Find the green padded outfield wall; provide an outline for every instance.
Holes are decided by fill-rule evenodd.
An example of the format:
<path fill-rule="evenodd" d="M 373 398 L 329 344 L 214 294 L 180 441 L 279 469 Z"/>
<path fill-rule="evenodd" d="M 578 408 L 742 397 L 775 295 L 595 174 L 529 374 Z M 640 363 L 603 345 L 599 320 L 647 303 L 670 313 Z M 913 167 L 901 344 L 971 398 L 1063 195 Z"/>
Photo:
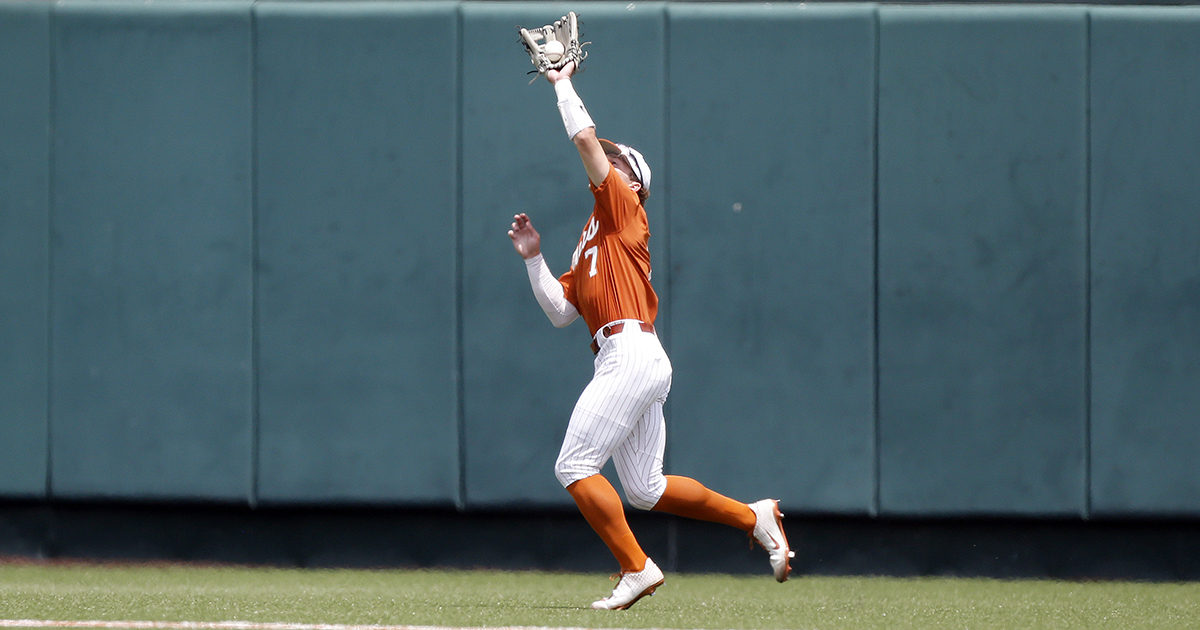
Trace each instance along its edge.
<path fill-rule="evenodd" d="M 258 499 L 276 502 L 392 502 L 453 504 L 459 495 L 456 338 L 457 5 L 450 3 L 261 3 L 256 6 L 256 108 L 259 396 Z"/>
<path fill-rule="evenodd" d="M 1087 9 L 1076 7 L 880 7 L 878 216 L 879 220 L 879 509 L 888 514 L 972 514 L 1079 515 L 1085 513 L 1086 207 L 1086 71 Z"/>
<path fill-rule="evenodd" d="M 251 2 L 157 3 L 67 2 L 54 4 L 54 91 L 52 301 L 51 483 L 54 496 L 136 499 L 172 498 L 246 500 L 252 491 L 251 216 Z"/>
<path fill-rule="evenodd" d="M 649 210 L 661 332 L 675 365 L 666 468 L 740 498 L 779 495 L 790 511 L 896 515 L 1122 516 L 1200 514 L 1200 336 L 1199 116 L 1200 19 L 1197 8 L 614 3 L 581 6 L 591 58 L 576 84 L 604 136 L 637 145 L 655 168 Z M 525 270 L 505 235 L 514 212 L 532 214 L 552 270 L 565 270 L 592 200 L 545 80 L 530 85 L 514 25 L 546 23 L 568 8 L 548 3 L 65 0 L 0 4 L 0 497 L 364 504 L 568 507 L 551 469 L 572 407 L 593 369 L 584 325 L 552 329 L 531 296 Z M 764 57 L 783 60 L 763 78 Z"/>
<path fill-rule="evenodd" d="M 667 471 L 694 476 L 714 489 L 748 501 L 767 496 L 785 497 L 784 503 L 821 511 L 865 513 L 875 510 L 873 321 L 875 8 L 871 6 L 789 5 L 670 5 L 668 92 L 670 96 L 669 173 L 671 323 L 673 375 Z"/>
<path fill-rule="evenodd" d="M 565 272 L 594 202 L 576 150 L 564 132 L 553 89 L 544 79 L 529 85 L 523 73 L 533 68 L 517 42 L 516 24 L 542 24 L 563 12 L 555 5 L 518 3 L 472 3 L 463 5 L 464 66 L 472 69 L 463 76 L 463 211 L 462 242 L 463 378 L 465 501 L 474 506 L 573 504 L 554 476 L 553 467 L 575 401 L 592 376 L 593 360 L 587 328 L 581 319 L 561 330 L 554 328 L 536 304 L 524 266 L 506 234 L 515 213 L 527 212 L 542 237 L 543 254 L 553 274 Z M 654 275 L 660 294 L 666 286 L 666 213 L 663 190 L 669 186 L 669 169 L 664 168 L 664 4 L 588 4 L 583 19 L 584 39 L 604 43 L 591 46 L 596 60 L 574 83 L 596 123 L 599 135 L 637 147 L 650 163 L 653 175 L 648 207 Z M 641 80 L 629 81 L 630 68 L 638 68 Z M 666 304 L 661 305 L 658 322 L 665 322 Z"/>
<path fill-rule="evenodd" d="M 41 497 L 46 493 L 48 421 L 48 368 L 49 148 L 49 28 L 50 4 L 39 2 L 0 2 L 0 237 L 0 497 Z"/>
<path fill-rule="evenodd" d="M 1095 514 L 1200 514 L 1200 307 L 1200 109 L 1200 10 L 1193 8 L 1095 8 L 1091 14 L 1091 124 L 1092 344 L 1091 467 L 1092 509 Z"/>

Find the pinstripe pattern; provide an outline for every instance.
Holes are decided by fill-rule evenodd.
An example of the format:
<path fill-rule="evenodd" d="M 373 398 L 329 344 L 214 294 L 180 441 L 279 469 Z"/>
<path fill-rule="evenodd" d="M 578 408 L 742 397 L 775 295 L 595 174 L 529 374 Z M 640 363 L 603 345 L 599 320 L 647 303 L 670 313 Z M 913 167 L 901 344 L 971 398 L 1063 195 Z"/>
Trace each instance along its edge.
<path fill-rule="evenodd" d="M 595 374 L 575 406 L 555 468 L 556 475 L 564 487 L 598 473 L 605 462 L 612 457 L 629 503 L 639 509 L 652 509 L 664 492 L 666 484 L 662 469 L 665 446 L 665 425 L 663 407 L 670 389 L 672 372 L 670 362 L 655 334 L 642 332 L 636 325 L 627 325 L 625 331 L 602 341 L 600 351 L 595 360 Z"/>

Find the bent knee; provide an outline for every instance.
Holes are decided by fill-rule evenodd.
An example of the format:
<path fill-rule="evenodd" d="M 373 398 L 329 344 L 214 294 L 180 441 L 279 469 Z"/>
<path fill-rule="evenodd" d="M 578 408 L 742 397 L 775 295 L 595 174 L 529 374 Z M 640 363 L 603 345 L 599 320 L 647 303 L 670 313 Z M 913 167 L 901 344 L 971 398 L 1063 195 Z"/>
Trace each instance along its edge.
<path fill-rule="evenodd" d="M 645 485 L 640 484 L 636 487 L 626 487 L 626 497 L 630 505 L 637 509 L 649 511 L 655 507 L 665 492 L 666 485 L 665 478 L 660 475 L 647 481 Z"/>
<path fill-rule="evenodd" d="M 659 497 L 652 497 L 640 494 L 631 493 L 626 495 L 631 506 L 637 509 L 647 511 L 652 510 L 657 503 Z"/>
<path fill-rule="evenodd" d="M 578 481 L 583 479 L 601 473 L 598 467 L 580 461 L 567 459 L 561 459 L 556 462 L 554 470 L 556 477 L 561 485 L 565 488 Z"/>

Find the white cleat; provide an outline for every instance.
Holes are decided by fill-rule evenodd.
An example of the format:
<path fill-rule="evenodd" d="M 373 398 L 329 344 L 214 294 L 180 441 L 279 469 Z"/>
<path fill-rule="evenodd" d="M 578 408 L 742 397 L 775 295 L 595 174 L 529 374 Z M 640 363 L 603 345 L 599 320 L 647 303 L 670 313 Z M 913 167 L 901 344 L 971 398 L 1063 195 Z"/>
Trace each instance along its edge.
<path fill-rule="evenodd" d="M 653 595 L 656 589 L 664 583 L 664 575 L 654 562 L 647 558 L 644 570 L 636 572 L 619 573 L 619 581 L 613 590 L 612 595 L 606 598 L 592 603 L 591 608 L 596 609 L 619 610 L 628 609 L 644 596 Z"/>
<path fill-rule="evenodd" d="M 789 561 L 795 554 L 790 549 L 782 527 L 782 515 L 779 510 L 777 500 L 769 499 L 764 499 L 748 505 L 756 514 L 756 522 L 753 532 L 753 537 L 770 553 L 770 562 L 777 582 L 783 582 L 787 580 L 791 571 Z"/>

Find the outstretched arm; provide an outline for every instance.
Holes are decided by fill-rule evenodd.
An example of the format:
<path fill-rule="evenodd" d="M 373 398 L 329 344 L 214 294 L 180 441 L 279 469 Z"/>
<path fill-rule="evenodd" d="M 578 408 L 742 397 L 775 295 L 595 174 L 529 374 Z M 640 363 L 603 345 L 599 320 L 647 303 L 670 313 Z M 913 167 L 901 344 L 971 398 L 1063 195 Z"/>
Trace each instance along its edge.
<path fill-rule="evenodd" d="M 574 321 L 578 316 L 578 312 L 574 306 L 566 300 L 563 285 L 550 271 L 540 252 L 540 236 L 525 213 L 514 215 L 514 221 L 508 233 L 513 242 L 514 249 L 525 259 L 528 274 L 535 297 L 550 321 L 556 327 L 564 327 Z"/>
<path fill-rule="evenodd" d="M 607 177 L 611 166 L 600 144 L 595 131 L 595 126 L 570 80 L 577 68 L 574 62 L 570 62 L 560 70 L 551 70 L 546 72 L 547 80 L 553 84 L 558 100 L 558 107 L 562 116 L 568 135 L 576 146 L 590 181 L 595 186 L 600 186 Z"/>

